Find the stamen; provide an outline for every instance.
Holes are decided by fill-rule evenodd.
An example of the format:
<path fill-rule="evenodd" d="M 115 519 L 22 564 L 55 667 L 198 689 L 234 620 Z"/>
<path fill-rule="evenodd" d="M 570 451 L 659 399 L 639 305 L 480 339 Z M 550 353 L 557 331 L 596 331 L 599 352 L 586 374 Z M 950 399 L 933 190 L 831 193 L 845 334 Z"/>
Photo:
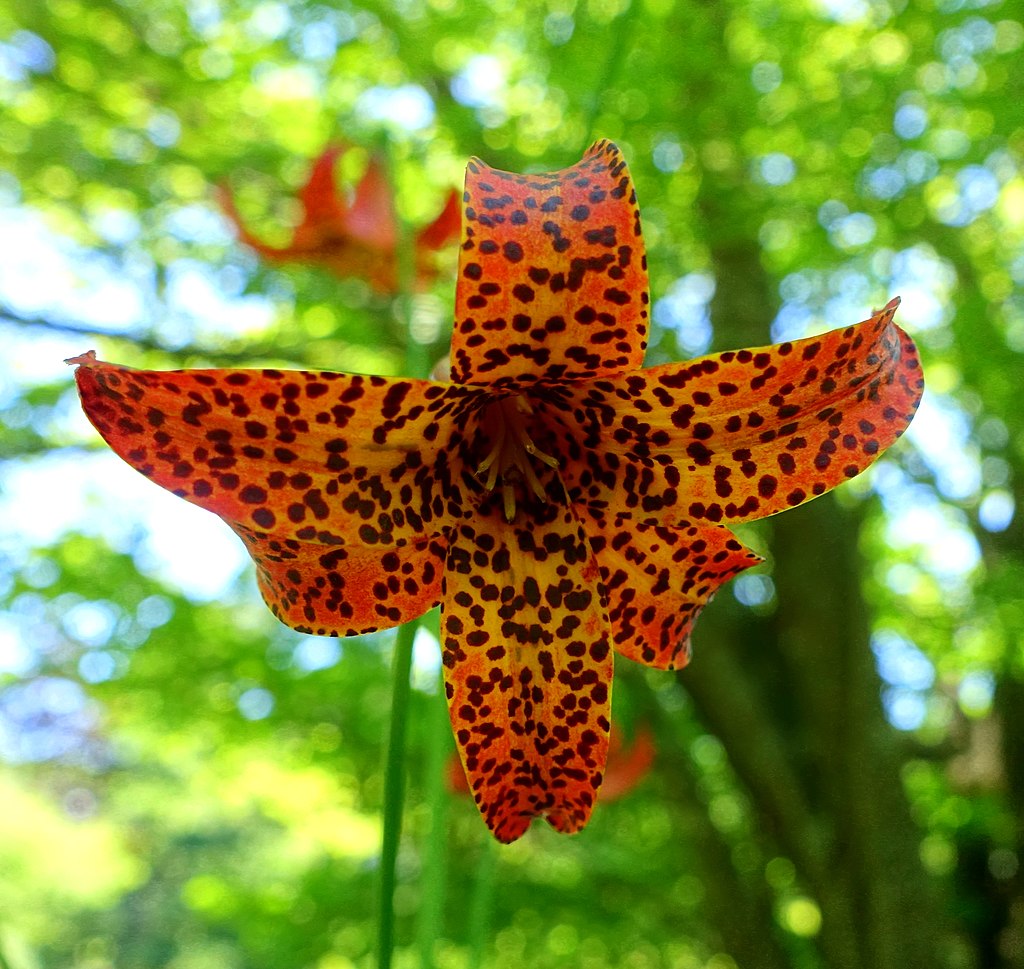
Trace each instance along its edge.
<path fill-rule="evenodd" d="M 554 468 L 558 468 L 558 460 L 539 450 L 527 434 L 525 429 L 521 424 L 513 423 L 512 430 L 514 435 L 521 446 L 530 456 L 538 458 L 550 467 Z"/>
<path fill-rule="evenodd" d="M 529 462 L 525 462 L 521 468 L 525 478 L 535 496 L 543 500 L 546 498 L 546 492 Z"/>
<path fill-rule="evenodd" d="M 502 398 L 489 404 L 482 415 L 481 423 L 491 439 L 489 451 L 476 470 L 486 491 L 492 491 L 500 485 L 505 519 L 511 523 L 516 517 L 516 483 L 520 482 L 533 496 L 546 501 L 547 493 L 533 465 L 534 458 L 551 468 L 558 469 L 558 459 L 538 449 L 529 435 L 525 420 L 534 413 L 525 397 L 515 396 Z"/>
<path fill-rule="evenodd" d="M 486 490 L 493 490 L 505 462 L 499 459 L 502 454 L 506 438 L 506 423 L 500 420 L 495 430 L 495 437 L 492 449 L 477 470 L 478 476 L 489 471 L 485 484 Z"/>

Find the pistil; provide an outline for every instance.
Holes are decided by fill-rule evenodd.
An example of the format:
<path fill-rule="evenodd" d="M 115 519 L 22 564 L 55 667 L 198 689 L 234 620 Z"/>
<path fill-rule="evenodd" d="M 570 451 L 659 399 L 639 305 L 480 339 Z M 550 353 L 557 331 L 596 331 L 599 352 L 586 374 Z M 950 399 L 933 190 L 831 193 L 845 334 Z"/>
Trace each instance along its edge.
<path fill-rule="evenodd" d="M 505 518 L 510 523 L 515 520 L 516 506 L 515 483 L 522 480 L 537 499 L 546 500 L 547 494 L 533 466 L 533 458 L 552 468 L 558 468 L 558 460 L 539 450 L 531 439 L 526 424 L 533 411 L 528 401 L 522 396 L 509 396 L 492 402 L 484 412 L 481 423 L 490 438 L 491 449 L 477 468 L 477 474 L 482 478 L 485 489 L 490 492 L 500 485 Z"/>

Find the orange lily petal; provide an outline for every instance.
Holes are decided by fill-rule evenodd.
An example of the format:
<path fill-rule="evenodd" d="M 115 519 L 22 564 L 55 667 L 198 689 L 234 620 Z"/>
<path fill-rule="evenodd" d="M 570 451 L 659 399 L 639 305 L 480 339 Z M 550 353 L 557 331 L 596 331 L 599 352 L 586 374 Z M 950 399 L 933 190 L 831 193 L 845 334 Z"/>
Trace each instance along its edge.
<path fill-rule="evenodd" d="M 395 292 L 397 285 L 396 249 L 398 232 L 391 191 L 383 167 L 376 158 L 371 158 L 364 174 L 356 186 L 352 204 L 348 205 L 338 189 L 335 177 L 335 165 L 347 148 L 343 146 L 330 146 L 314 162 L 308 180 L 297 194 L 304 207 L 304 218 L 295 229 L 290 244 L 281 248 L 266 245 L 250 233 L 242 221 L 230 192 L 225 187 L 217 190 L 217 200 L 236 227 L 239 239 L 267 259 L 278 262 L 293 261 L 320 264 L 341 276 L 363 278 L 380 292 Z M 437 268 L 428 253 L 454 241 L 458 234 L 461 218 L 458 194 L 451 192 L 439 217 L 418 233 L 416 239 L 417 258 L 416 271 L 418 282 L 428 281 L 436 276 Z"/>
<path fill-rule="evenodd" d="M 356 186 L 353 202 L 344 219 L 344 224 L 351 238 L 371 248 L 393 252 L 397 244 L 397 228 L 392 199 L 392 191 L 383 168 L 377 159 L 371 158 L 364 174 Z"/>
<path fill-rule="evenodd" d="M 72 359 L 85 412 L 110 446 L 128 463 L 163 487 L 237 525 L 285 539 L 331 546 L 354 544 L 385 546 L 431 537 L 462 515 L 459 473 L 446 459 L 463 442 L 458 426 L 473 403 L 473 391 L 450 384 L 309 371 L 229 370 L 144 371 L 100 362 L 91 353 Z"/>
<path fill-rule="evenodd" d="M 512 376 L 532 380 L 575 378 L 639 368 L 646 344 L 649 296 L 645 257 L 636 197 L 626 165 L 618 149 L 609 142 L 597 142 L 577 165 L 554 173 L 525 176 L 496 170 L 473 158 L 467 167 L 463 237 L 456 294 L 455 328 L 452 341 L 452 380 L 460 382 L 494 381 Z"/>
<path fill-rule="evenodd" d="M 266 604 L 280 621 L 302 632 L 318 635 L 349 635 L 372 632 L 414 619 L 439 603 L 447 543 L 442 535 L 381 548 L 358 545 L 325 545 L 314 542 L 297 541 L 233 524 L 257 565 L 257 581 Z"/>
<path fill-rule="evenodd" d="M 670 526 L 640 522 L 625 514 L 611 519 L 593 511 L 582 519 L 600 568 L 602 585 L 608 598 L 613 645 L 619 654 L 658 669 L 679 669 L 690 659 L 690 633 L 699 613 L 723 583 L 740 572 L 763 560 L 743 546 L 726 527 L 685 522 Z"/>
<path fill-rule="evenodd" d="M 346 209 L 338 195 L 335 178 L 335 165 L 346 149 L 342 146 L 328 146 L 315 160 L 305 185 L 300 190 L 299 197 L 304 209 L 304 224 L 326 223 L 340 220 L 345 217 Z"/>
<path fill-rule="evenodd" d="M 600 791 L 600 799 L 605 804 L 628 794 L 649 771 L 654 760 L 656 751 L 654 735 L 647 727 L 638 728 L 632 743 L 627 747 L 622 744 L 622 731 L 614 726 L 609 739 L 607 767 Z M 471 794 L 470 786 L 461 762 L 454 754 L 445 766 L 445 779 L 449 790 L 453 793 L 467 795 Z"/>
<path fill-rule="evenodd" d="M 621 731 L 616 730 L 612 733 L 609 748 L 608 768 L 601 789 L 601 798 L 603 802 L 612 801 L 629 793 L 649 771 L 654 760 L 656 751 L 654 735 L 647 727 L 639 727 L 630 746 L 626 747 L 621 744 Z"/>
<path fill-rule="evenodd" d="M 598 587 L 598 568 L 580 524 L 569 508 L 539 503 L 529 517 L 510 525 L 504 519 L 500 501 L 487 498 L 474 520 L 453 530 L 444 583 L 442 607 L 442 651 L 450 715 L 460 753 L 477 805 L 496 838 L 507 843 L 523 835 L 534 816 L 544 816 L 559 832 L 577 831 L 588 821 L 607 757 L 612 669 L 607 620 Z"/>
<path fill-rule="evenodd" d="M 765 517 L 822 494 L 866 469 L 908 426 L 923 394 L 923 378 L 914 342 L 891 321 L 899 300 L 894 298 L 882 311 L 860 324 L 799 341 L 755 349 L 727 352 L 629 374 L 556 387 L 567 435 L 561 447 L 571 457 L 561 472 L 572 500 L 665 523 L 689 521 L 734 522 Z"/>
<path fill-rule="evenodd" d="M 257 238 L 247 229 L 235 204 L 233 196 L 227 187 L 219 187 L 216 193 L 219 204 L 235 226 L 240 241 L 254 249 L 263 257 L 272 261 L 303 260 L 317 257 L 320 251 L 332 246 L 348 245 L 344 228 L 347 208 L 337 193 L 334 172 L 335 164 L 345 149 L 340 146 L 332 146 L 324 150 L 314 163 L 307 181 L 298 193 L 304 212 L 302 221 L 294 230 L 291 243 L 284 247 L 269 246 Z"/>
<path fill-rule="evenodd" d="M 460 235 L 462 211 L 461 202 L 458 193 L 453 190 L 449 194 L 442 210 L 435 220 L 419 231 L 416 237 L 416 245 L 417 251 L 428 250 L 437 250 L 455 241 Z"/>

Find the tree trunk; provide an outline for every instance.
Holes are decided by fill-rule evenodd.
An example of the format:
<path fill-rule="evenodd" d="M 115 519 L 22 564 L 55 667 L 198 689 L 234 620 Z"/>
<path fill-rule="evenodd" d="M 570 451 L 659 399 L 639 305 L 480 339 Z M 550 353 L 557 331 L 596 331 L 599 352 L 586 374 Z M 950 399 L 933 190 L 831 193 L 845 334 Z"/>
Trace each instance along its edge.
<path fill-rule="evenodd" d="M 695 661 L 681 676 L 705 721 L 724 743 L 733 764 L 756 804 L 766 832 L 793 861 L 803 885 L 821 909 L 822 923 L 818 939 L 823 965 L 845 969 L 904 969 L 909 966 L 940 966 L 949 936 L 918 856 L 919 833 L 913 825 L 902 789 L 896 731 L 885 721 L 880 700 L 880 685 L 870 647 L 870 617 L 861 596 L 861 561 L 857 549 L 860 517 L 827 496 L 770 521 L 778 603 L 774 616 L 759 618 L 729 601 L 717 603 L 698 625 Z M 775 298 L 755 247 L 732 236 L 711 245 L 718 286 L 711 310 L 719 347 L 766 344 Z M 705 204 L 710 226 L 743 224 L 743 212 L 714 212 Z M 729 198 L 719 185 L 713 198 Z"/>

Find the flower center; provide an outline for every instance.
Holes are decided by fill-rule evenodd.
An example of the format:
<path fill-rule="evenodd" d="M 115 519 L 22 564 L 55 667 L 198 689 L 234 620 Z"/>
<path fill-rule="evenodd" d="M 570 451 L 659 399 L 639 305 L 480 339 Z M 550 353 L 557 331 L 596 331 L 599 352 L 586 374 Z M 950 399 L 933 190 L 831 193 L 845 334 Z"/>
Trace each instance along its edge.
<path fill-rule="evenodd" d="M 537 497 L 546 501 L 547 494 L 533 467 L 533 458 L 550 467 L 558 468 L 558 460 L 539 450 L 529 436 L 526 424 L 533 411 L 528 401 L 522 395 L 501 398 L 489 404 L 483 412 L 481 426 L 487 434 L 492 447 L 477 469 L 486 490 L 491 491 L 500 486 L 505 518 L 510 523 L 514 521 L 516 510 L 515 484 L 519 482 Z"/>

